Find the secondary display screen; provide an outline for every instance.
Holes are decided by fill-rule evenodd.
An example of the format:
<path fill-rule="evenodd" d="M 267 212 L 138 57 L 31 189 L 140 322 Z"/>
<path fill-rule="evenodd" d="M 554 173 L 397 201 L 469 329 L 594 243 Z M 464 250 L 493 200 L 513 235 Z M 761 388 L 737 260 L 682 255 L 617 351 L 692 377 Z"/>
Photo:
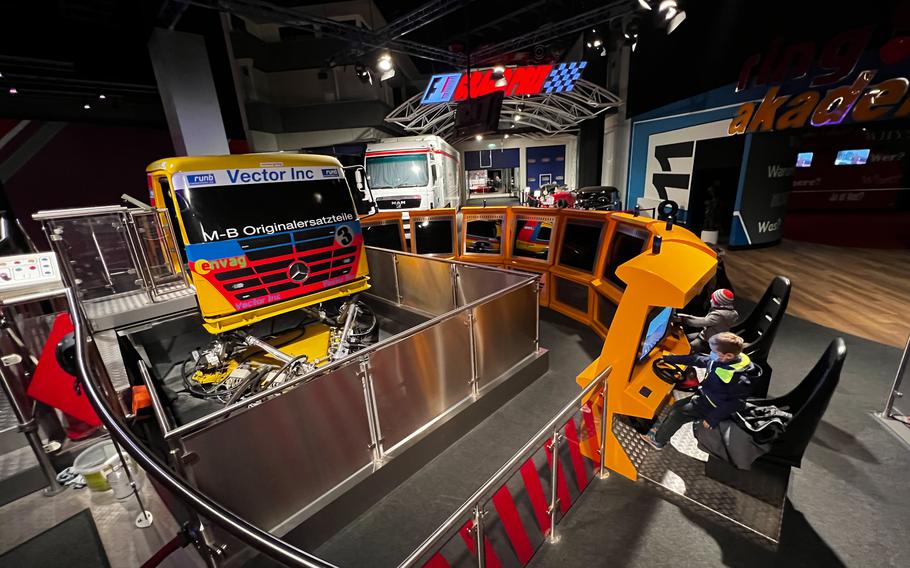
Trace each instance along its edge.
<path fill-rule="evenodd" d="M 453 230 L 452 219 L 448 217 L 432 218 L 411 218 L 411 230 L 414 235 L 417 254 L 453 254 L 455 250 L 453 240 Z"/>
<path fill-rule="evenodd" d="M 796 167 L 801 168 L 806 167 L 810 167 L 812 162 L 813 156 L 813 152 L 804 152 L 797 155 Z"/>
<path fill-rule="evenodd" d="M 364 237 L 364 245 L 400 251 L 404 250 L 401 237 L 401 233 L 397 222 L 362 225 L 362 233 Z"/>
<path fill-rule="evenodd" d="M 616 229 L 611 241 L 603 276 L 624 291 L 626 284 L 616 274 L 616 269 L 621 265 L 642 253 L 647 245 L 650 235 L 648 231 L 644 229 L 623 224 L 619 224 Z"/>
<path fill-rule="evenodd" d="M 641 342 L 640 352 L 637 360 L 641 361 L 647 357 L 654 348 L 666 335 L 673 310 L 668 306 L 663 308 L 656 308 L 651 311 L 645 326 Z"/>
<path fill-rule="evenodd" d="M 518 215 L 516 221 L 512 256 L 546 261 L 549 257 L 550 241 L 555 221 L 554 217 L 541 217 Z"/>
<path fill-rule="evenodd" d="M 466 219 L 466 232 L 464 246 L 464 253 L 477 254 L 488 254 L 497 255 L 501 253 L 502 249 L 502 230 L 503 220 L 502 216 L 489 216 L 491 217 L 477 218 L 473 217 Z"/>
<path fill-rule="evenodd" d="M 562 265 L 570 267 L 589 273 L 593 272 L 594 266 L 603 228 L 603 222 L 574 219 L 567 219 L 562 246 L 558 262 Z"/>
<path fill-rule="evenodd" d="M 866 163 L 870 154 L 870 149 L 856 149 L 854 150 L 842 150 L 837 153 L 834 164 L 837 165 L 862 165 Z"/>

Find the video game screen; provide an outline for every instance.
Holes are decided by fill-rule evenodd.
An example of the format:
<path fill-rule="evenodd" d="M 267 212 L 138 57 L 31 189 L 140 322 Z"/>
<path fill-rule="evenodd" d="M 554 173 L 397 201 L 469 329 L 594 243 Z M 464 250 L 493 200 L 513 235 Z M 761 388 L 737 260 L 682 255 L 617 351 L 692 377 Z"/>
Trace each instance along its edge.
<path fill-rule="evenodd" d="M 566 223 L 562 246 L 559 258 L 559 264 L 590 273 L 593 271 L 604 225 L 602 222 L 577 219 L 568 219 Z"/>
<path fill-rule="evenodd" d="M 650 313 L 644 329 L 638 361 L 643 361 L 665 336 L 667 332 L 673 311 L 669 306 L 662 308 L 654 308 Z"/>
<path fill-rule="evenodd" d="M 555 221 L 555 217 L 543 217 L 527 215 L 518 215 L 516 221 L 512 256 L 545 261 L 549 259 L 550 242 Z"/>
<path fill-rule="evenodd" d="M 465 247 L 464 254 L 486 254 L 499 255 L 502 250 L 502 232 L 503 218 L 500 214 L 480 217 L 474 216 L 465 219 L 466 223 Z"/>
<path fill-rule="evenodd" d="M 619 224 L 611 240 L 603 275 L 607 279 L 621 289 L 625 289 L 626 285 L 615 273 L 617 268 L 621 265 L 642 253 L 646 247 L 651 234 L 645 229 L 624 224 Z"/>
<path fill-rule="evenodd" d="M 417 254 L 454 254 L 453 231 L 452 219 L 448 217 L 440 217 L 436 218 L 428 217 L 419 218 L 411 217 L 411 231 L 415 238 Z"/>
<path fill-rule="evenodd" d="M 363 225 L 362 229 L 365 245 L 392 250 L 402 251 L 404 250 L 398 221 L 387 222 Z"/>

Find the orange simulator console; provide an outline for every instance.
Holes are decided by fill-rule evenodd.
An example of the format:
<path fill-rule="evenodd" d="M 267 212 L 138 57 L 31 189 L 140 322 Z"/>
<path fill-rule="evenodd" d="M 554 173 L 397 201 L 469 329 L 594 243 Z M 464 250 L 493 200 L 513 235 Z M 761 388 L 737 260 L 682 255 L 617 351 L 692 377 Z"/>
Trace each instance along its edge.
<path fill-rule="evenodd" d="M 686 336 L 671 322 L 672 310 L 684 307 L 713 276 L 717 266 L 716 255 L 710 248 L 685 229 L 675 226 L 669 229 L 659 222 L 647 227 L 655 235 L 652 246 L 617 268 L 615 275 L 627 285 L 605 339 L 601 354 L 576 379 L 583 388 L 606 368 L 614 367 L 608 382 L 606 421 L 611 426 L 616 414 L 649 419 L 655 417 L 666 401 L 673 387 L 656 376 L 652 370 L 652 363 L 667 353 L 682 354 L 691 351 Z M 607 427 L 604 462 L 607 467 L 633 480 L 637 479 L 637 470 L 611 429 Z M 613 217 L 620 224 L 629 216 L 618 214 Z"/>

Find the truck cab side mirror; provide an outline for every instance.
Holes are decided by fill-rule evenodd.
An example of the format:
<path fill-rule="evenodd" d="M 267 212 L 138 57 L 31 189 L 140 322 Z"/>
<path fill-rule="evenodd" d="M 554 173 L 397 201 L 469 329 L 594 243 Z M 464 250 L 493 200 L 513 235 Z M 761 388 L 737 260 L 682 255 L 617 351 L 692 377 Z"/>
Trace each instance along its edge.
<path fill-rule="evenodd" d="M 366 180 L 367 177 L 363 165 L 361 165 L 343 167 L 349 185 L 353 186 L 351 193 L 356 205 L 358 215 L 370 215 L 378 211 L 372 192 Z"/>

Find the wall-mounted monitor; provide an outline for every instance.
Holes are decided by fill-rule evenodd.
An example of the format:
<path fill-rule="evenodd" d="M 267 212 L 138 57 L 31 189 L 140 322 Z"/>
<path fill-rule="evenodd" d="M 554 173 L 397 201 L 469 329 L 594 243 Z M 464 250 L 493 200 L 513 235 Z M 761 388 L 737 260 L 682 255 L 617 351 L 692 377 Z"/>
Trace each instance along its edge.
<path fill-rule="evenodd" d="M 504 218 L 504 214 L 476 215 L 472 214 L 464 216 L 465 228 L 464 249 L 462 254 L 498 255 L 502 254 L 502 241 Z"/>
<path fill-rule="evenodd" d="M 666 336 L 673 310 L 669 307 L 655 308 L 650 312 L 643 331 L 638 359 L 639 361 L 644 360 L 657 345 Z"/>
<path fill-rule="evenodd" d="M 592 274 L 594 268 L 604 226 L 602 221 L 579 219 L 568 217 L 566 221 L 559 258 L 559 264 L 568 267 Z"/>
<path fill-rule="evenodd" d="M 362 224 L 362 233 L 364 237 L 364 245 L 399 251 L 404 251 L 400 221 L 396 220 L 389 220 L 376 223 Z"/>
<path fill-rule="evenodd" d="M 812 152 L 802 152 L 797 154 L 796 167 L 801 168 L 806 168 L 811 166 L 814 153 Z"/>
<path fill-rule="evenodd" d="M 610 243 L 606 262 L 602 276 L 621 289 L 625 289 L 626 285 L 616 274 L 616 269 L 621 265 L 642 253 L 646 248 L 651 234 L 644 228 L 622 223 L 618 223 Z"/>
<path fill-rule="evenodd" d="M 454 218 L 450 216 L 439 216 L 417 217 L 411 216 L 411 230 L 416 246 L 414 251 L 418 254 L 441 254 L 452 255 L 456 252 L 453 238 L 454 224 Z"/>
<path fill-rule="evenodd" d="M 851 150 L 842 150 L 837 152 L 834 164 L 838 166 L 841 165 L 862 165 L 866 163 L 870 154 L 870 149 L 855 149 Z"/>
<path fill-rule="evenodd" d="M 545 262 L 549 260 L 550 252 L 550 244 L 556 223 L 556 217 L 518 214 L 516 220 L 512 246 L 512 257 L 516 259 L 541 261 Z"/>

